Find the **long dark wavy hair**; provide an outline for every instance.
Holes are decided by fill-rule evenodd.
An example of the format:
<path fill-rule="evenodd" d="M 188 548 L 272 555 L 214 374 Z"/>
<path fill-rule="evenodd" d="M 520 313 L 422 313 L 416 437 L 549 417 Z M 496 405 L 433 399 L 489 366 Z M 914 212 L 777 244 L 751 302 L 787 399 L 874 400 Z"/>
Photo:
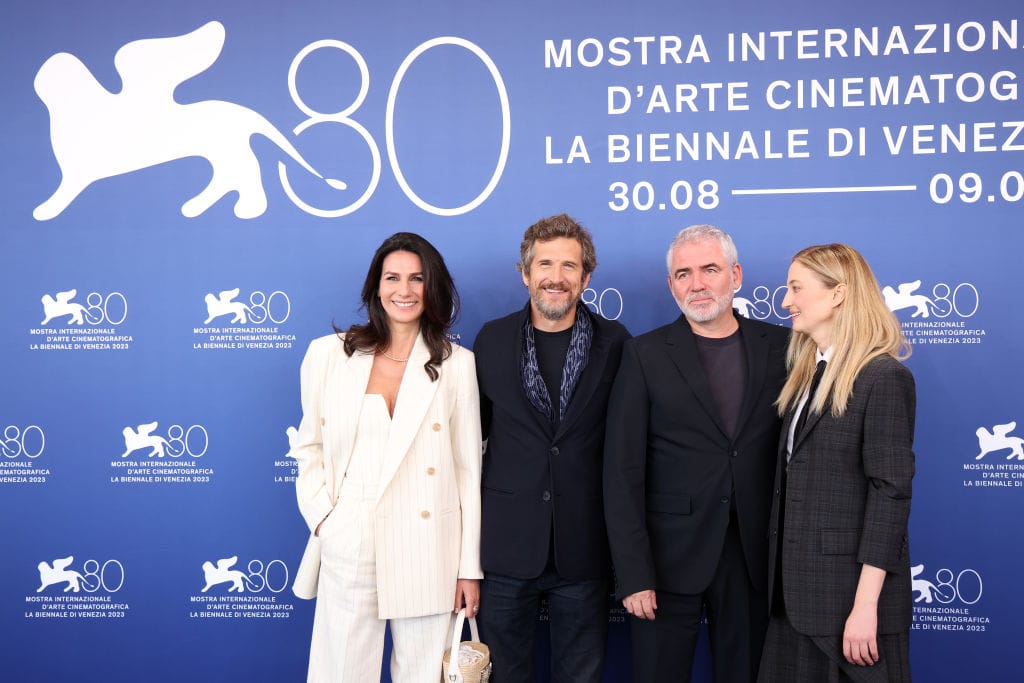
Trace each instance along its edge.
<path fill-rule="evenodd" d="M 344 351 L 350 356 L 356 351 L 375 352 L 385 351 L 391 344 L 391 335 L 387 316 L 379 297 L 379 287 L 385 258 L 392 252 L 403 251 L 417 255 L 421 260 L 424 283 L 423 313 L 420 319 L 420 331 L 431 355 L 424 368 L 431 380 L 436 381 L 441 362 L 451 356 L 451 344 L 447 335 L 460 310 L 460 302 L 453 280 L 441 255 L 433 245 L 421 236 L 410 232 L 399 232 L 387 238 L 379 247 L 373 257 L 361 292 L 362 308 L 368 314 L 367 324 L 354 324 L 344 331 L 334 325 L 335 331 L 343 336 Z"/>

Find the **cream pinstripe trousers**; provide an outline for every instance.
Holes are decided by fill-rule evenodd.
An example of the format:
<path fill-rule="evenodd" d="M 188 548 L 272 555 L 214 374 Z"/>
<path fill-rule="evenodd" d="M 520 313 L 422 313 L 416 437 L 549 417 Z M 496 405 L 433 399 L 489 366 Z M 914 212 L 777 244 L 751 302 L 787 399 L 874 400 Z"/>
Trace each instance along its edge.
<path fill-rule="evenodd" d="M 308 683 L 364 683 L 380 681 L 386 620 L 378 618 L 374 537 L 374 507 L 376 499 L 381 434 L 387 439 L 387 412 L 382 399 L 379 406 L 364 400 L 356 447 L 335 508 L 321 526 L 321 561 L 308 675 Z M 441 658 L 450 638 L 451 612 L 440 614 L 390 620 L 393 646 L 390 668 L 393 683 L 438 683 L 441 675 Z M 385 411 L 381 423 L 378 408 Z"/>

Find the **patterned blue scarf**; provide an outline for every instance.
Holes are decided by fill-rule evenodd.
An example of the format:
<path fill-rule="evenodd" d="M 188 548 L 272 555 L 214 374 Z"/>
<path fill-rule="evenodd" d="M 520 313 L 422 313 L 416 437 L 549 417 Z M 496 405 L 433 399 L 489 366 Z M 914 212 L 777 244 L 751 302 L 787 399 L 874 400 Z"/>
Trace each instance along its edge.
<path fill-rule="evenodd" d="M 593 335 L 593 324 L 585 306 L 578 303 L 574 322 L 561 380 L 560 389 L 559 422 L 563 418 L 582 371 L 587 366 Z M 537 357 L 534 330 L 530 316 L 527 314 L 523 332 L 524 344 L 520 360 L 521 381 L 525 393 L 533 407 L 553 422 L 553 416 L 551 401 L 546 385 L 540 372 Z"/>

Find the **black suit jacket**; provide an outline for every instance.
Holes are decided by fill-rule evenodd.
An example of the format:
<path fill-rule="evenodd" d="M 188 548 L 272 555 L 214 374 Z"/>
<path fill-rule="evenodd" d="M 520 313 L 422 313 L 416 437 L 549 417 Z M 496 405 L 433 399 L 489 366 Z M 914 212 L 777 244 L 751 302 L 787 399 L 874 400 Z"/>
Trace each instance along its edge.
<path fill-rule="evenodd" d="M 562 577 L 577 580 L 606 577 L 611 569 L 602 506 L 602 460 L 607 400 L 620 359 L 622 343 L 630 336 L 622 324 L 589 314 L 594 326 L 588 365 L 583 369 L 565 415 L 556 428 L 528 402 L 520 377 L 520 358 L 523 347 L 523 330 L 530 313 L 527 308 L 486 324 L 478 334 L 474 347 L 481 400 L 481 416 L 486 447 L 483 460 L 481 559 L 483 570 L 520 578 L 539 577 L 547 564 L 553 536 L 555 567 Z"/>
<path fill-rule="evenodd" d="M 733 503 L 750 580 L 757 590 L 766 590 L 767 526 L 780 424 L 774 404 L 785 378 L 785 354 L 789 333 L 788 329 L 737 316 L 746 352 L 748 374 L 736 435 L 731 438 L 723 431 L 690 325 L 682 315 L 675 322 L 627 342 L 609 406 L 605 459 L 605 511 L 620 598 L 647 588 L 685 594 L 701 593 L 710 584 L 720 557 Z"/>
<path fill-rule="evenodd" d="M 863 563 L 887 570 L 878 606 L 878 633 L 894 633 L 909 630 L 912 614 L 907 528 L 915 468 L 912 447 L 916 404 L 915 383 L 910 370 L 888 355 L 872 360 L 858 375 L 844 416 L 833 418 L 827 405 L 822 415 L 810 414 L 802 435 L 797 438 L 787 470 L 785 509 L 781 542 L 784 599 L 787 616 L 796 630 L 806 635 L 841 635 L 852 605 Z M 772 592 L 779 548 L 778 488 L 771 518 L 770 563 Z M 786 442 L 793 411 L 789 411 L 780 437 L 777 476 L 779 482 L 786 462 Z"/>

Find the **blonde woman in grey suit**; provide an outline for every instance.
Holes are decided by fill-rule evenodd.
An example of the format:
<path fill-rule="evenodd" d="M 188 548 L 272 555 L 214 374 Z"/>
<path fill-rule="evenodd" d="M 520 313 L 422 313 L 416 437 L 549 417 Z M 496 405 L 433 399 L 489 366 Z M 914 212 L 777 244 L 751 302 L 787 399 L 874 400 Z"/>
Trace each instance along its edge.
<path fill-rule="evenodd" d="M 290 453 L 298 462 L 297 495 L 299 508 L 311 533 L 293 588 L 299 597 L 317 598 L 308 673 L 310 683 L 363 683 L 380 680 L 385 626 L 389 621 L 394 645 L 389 669 L 394 683 L 437 683 L 453 610 L 465 606 L 471 615 L 478 611 L 481 571 L 479 557 L 481 444 L 478 394 L 473 353 L 449 342 L 447 336 L 459 299 L 442 257 L 430 243 L 413 233 L 398 233 L 387 239 L 375 253 L 361 293 L 369 321 L 312 341 L 301 366 L 302 419 Z"/>
<path fill-rule="evenodd" d="M 817 683 L 823 681 L 910 681 L 909 634 L 912 613 L 910 567 L 907 532 L 915 467 L 912 449 L 916 401 L 914 377 L 900 361 L 910 353 L 898 322 L 885 304 L 877 281 L 862 256 L 847 245 L 812 246 L 795 254 L 789 271 L 784 305 L 792 315 L 793 332 L 787 354 L 788 378 L 777 401 L 783 421 L 769 540 L 769 587 L 772 612 L 758 680 Z"/>

